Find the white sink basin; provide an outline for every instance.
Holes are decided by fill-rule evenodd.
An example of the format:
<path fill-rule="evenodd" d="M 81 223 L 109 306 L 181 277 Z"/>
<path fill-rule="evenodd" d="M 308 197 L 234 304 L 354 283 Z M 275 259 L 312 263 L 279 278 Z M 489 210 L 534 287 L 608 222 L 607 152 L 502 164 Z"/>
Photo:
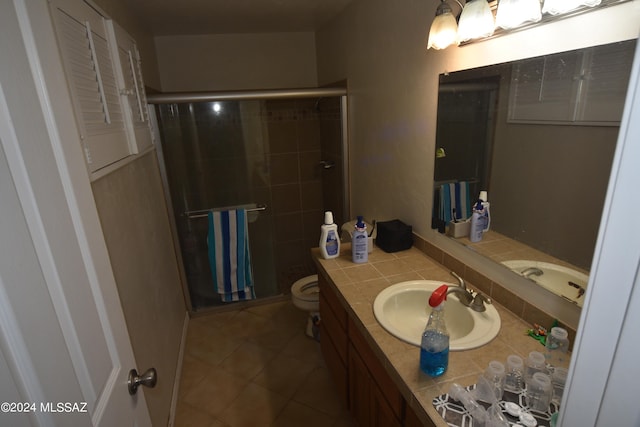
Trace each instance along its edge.
<path fill-rule="evenodd" d="M 501 262 L 515 272 L 528 278 L 550 291 L 574 303 L 580 307 L 583 307 L 584 296 L 587 286 L 589 277 L 585 274 L 570 268 L 556 264 L 538 261 L 526 260 L 512 260 Z M 538 275 L 526 275 L 522 272 L 530 268 L 537 268 L 544 274 Z"/>
<path fill-rule="evenodd" d="M 441 281 L 425 280 L 413 280 L 393 285 L 379 293 L 374 302 L 373 308 L 376 319 L 389 333 L 406 342 L 417 346 L 421 345 L 421 337 L 431 311 L 428 301 L 432 292 L 443 284 L 453 287 L 459 286 Z M 486 304 L 486 312 L 476 312 L 461 304 L 455 294 L 449 294 L 445 303 L 445 321 L 450 337 L 450 351 L 465 350 L 476 348 L 486 344 L 498 334 L 501 324 L 498 312 L 492 305 Z"/>

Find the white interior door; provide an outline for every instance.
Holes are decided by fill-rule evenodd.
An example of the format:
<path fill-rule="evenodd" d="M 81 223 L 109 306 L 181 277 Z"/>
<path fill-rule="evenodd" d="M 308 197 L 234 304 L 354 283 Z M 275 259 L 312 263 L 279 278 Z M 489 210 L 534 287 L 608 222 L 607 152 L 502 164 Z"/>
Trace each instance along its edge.
<path fill-rule="evenodd" d="M 14 405 L 0 407 L 0 425 L 147 426 L 151 424 L 143 392 L 130 396 L 127 386 L 128 371 L 136 366 L 95 204 L 57 48 L 46 2 L 15 1 L 0 1 L 0 151 L 0 291 L 0 380 L 0 401 Z"/>

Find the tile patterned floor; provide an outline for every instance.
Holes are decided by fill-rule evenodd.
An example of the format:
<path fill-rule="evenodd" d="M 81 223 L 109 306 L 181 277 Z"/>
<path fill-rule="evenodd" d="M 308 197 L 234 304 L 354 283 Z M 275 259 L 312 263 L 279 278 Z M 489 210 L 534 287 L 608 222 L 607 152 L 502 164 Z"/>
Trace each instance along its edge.
<path fill-rule="evenodd" d="M 352 426 L 348 413 L 339 401 L 323 360 L 318 343 L 305 335 L 306 313 L 296 308 L 287 300 L 234 311 L 220 312 L 190 319 L 174 427 L 268 427 L 348 427 Z"/>

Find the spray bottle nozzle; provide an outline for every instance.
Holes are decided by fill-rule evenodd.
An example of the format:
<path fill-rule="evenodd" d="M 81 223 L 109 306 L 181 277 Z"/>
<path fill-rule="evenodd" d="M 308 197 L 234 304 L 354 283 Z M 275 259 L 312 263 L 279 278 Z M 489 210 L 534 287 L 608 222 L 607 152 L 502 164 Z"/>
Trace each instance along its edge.
<path fill-rule="evenodd" d="M 436 307 L 440 305 L 446 298 L 448 289 L 447 285 L 443 284 L 435 290 L 432 293 L 429 299 L 429 305 L 432 307 Z"/>

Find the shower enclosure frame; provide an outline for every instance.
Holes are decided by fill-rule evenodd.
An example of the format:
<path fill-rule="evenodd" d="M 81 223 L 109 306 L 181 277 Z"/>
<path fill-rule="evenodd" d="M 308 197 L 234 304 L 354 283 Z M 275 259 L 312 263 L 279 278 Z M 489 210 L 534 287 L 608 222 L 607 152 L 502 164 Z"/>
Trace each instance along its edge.
<path fill-rule="evenodd" d="M 173 211 L 173 204 L 170 192 L 167 172 L 154 105 L 159 104 L 170 104 L 200 102 L 285 99 L 308 98 L 339 97 L 341 106 L 343 178 L 344 179 L 343 200 L 344 212 L 351 217 L 350 199 L 349 151 L 347 117 L 347 89 L 342 87 L 244 91 L 208 92 L 147 94 L 148 109 L 153 138 L 153 142 L 157 155 L 170 224 L 173 243 L 181 279 L 181 285 L 187 308 L 192 315 L 196 313 L 191 298 L 181 248 L 175 215 Z M 262 299 L 230 304 L 227 308 L 236 308 L 240 305 L 260 304 L 266 302 Z M 198 313 L 205 313 L 212 310 L 218 310 L 225 307 L 214 307 L 209 309 L 199 310 Z"/>

